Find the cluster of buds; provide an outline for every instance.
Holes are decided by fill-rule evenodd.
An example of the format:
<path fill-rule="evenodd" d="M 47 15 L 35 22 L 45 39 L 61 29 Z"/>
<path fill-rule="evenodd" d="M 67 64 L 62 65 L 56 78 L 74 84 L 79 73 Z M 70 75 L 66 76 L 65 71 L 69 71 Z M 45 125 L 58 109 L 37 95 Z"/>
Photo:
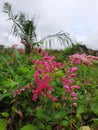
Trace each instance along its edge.
<path fill-rule="evenodd" d="M 25 90 L 30 88 L 30 86 L 25 86 L 20 89 L 18 89 L 14 91 L 14 95 L 21 95 L 21 92 L 22 94 Z"/>

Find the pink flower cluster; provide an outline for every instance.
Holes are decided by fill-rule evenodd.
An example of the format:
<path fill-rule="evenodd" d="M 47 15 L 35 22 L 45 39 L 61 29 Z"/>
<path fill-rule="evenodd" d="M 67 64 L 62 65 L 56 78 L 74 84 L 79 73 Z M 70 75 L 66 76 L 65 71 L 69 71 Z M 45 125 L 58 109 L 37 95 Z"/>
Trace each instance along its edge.
<path fill-rule="evenodd" d="M 52 92 L 54 92 L 54 88 L 53 90 L 52 86 L 49 85 L 52 79 L 50 75 L 51 75 L 52 72 L 52 75 L 55 71 L 55 68 L 59 68 L 61 67 L 61 63 L 55 61 L 55 57 L 53 56 L 48 56 L 47 52 L 46 54 L 45 51 L 42 50 L 40 53 L 42 56 L 43 54 L 43 56 L 42 60 L 33 60 L 31 56 L 30 59 L 35 66 L 36 71 L 34 75 L 35 81 L 37 86 L 35 90 L 32 90 L 33 95 L 32 100 L 35 101 L 37 100 L 39 95 L 41 95 L 51 99 L 52 101 L 56 101 L 57 100 L 56 97 L 52 96 Z"/>
<path fill-rule="evenodd" d="M 88 66 L 92 64 L 94 63 L 92 62 L 96 62 L 94 61 L 98 60 L 98 57 L 93 56 L 89 55 L 84 54 L 86 53 L 81 54 L 77 53 L 76 54 L 69 56 L 70 63 L 75 64 L 83 64 Z"/>
<path fill-rule="evenodd" d="M 22 87 L 22 88 L 18 90 L 18 89 L 14 91 L 14 95 L 19 95 L 27 89 L 31 88 L 29 87 L 31 86 L 26 86 Z"/>
<path fill-rule="evenodd" d="M 74 68 L 69 68 L 67 73 L 67 77 L 64 76 L 62 79 L 62 83 L 63 83 L 65 89 L 65 93 L 69 96 L 70 100 L 71 102 L 72 100 L 72 105 L 75 106 L 77 106 L 77 102 L 75 102 L 79 99 L 77 98 L 78 94 L 77 95 L 76 90 L 80 88 L 79 86 L 75 85 L 73 85 L 74 79 L 76 77 L 76 73 L 74 72 L 76 72 L 78 68 L 76 67 L 72 67 Z"/>
<path fill-rule="evenodd" d="M 56 96 L 54 96 L 55 89 L 49 84 L 56 78 L 55 75 L 56 72 L 62 70 L 63 72 L 64 68 L 64 65 L 62 63 L 58 62 L 55 61 L 55 57 L 53 56 L 49 56 L 45 51 L 40 49 L 36 49 L 36 52 L 40 54 L 43 57 L 39 59 L 36 59 L 36 60 L 31 57 L 30 58 L 31 61 L 34 66 L 35 70 L 36 70 L 34 74 L 35 84 L 29 85 L 31 86 L 26 86 L 20 89 L 21 90 L 16 90 L 14 94 L 19 94 L 19 95 L 27 89 L 30 89 L 31 87 L 32 95 L 32 100 L 36 102 L 39 98 L 45 97 L 53 101 L 54 103 L 57 99 Z M 71 101 L 71 105 L 76 106 L 77 106 L 77 99 L 78 101 L 77 95 L 78 97 L 77 93 L 77 89 L 81 88 L 80 87 L 76 85 L 72 85 L 74 84 L 74 80 L 76 76 L 76 73 L 78 69 L 77 67 L 73 67 L 66 70 L 66 76 L 63 76 L 61 81 L 63 85 L 65 90 L 64 93 L 61 94 L 64 95 L 64 99 L 65 99 L 67 95 L 70 101 Z"/>

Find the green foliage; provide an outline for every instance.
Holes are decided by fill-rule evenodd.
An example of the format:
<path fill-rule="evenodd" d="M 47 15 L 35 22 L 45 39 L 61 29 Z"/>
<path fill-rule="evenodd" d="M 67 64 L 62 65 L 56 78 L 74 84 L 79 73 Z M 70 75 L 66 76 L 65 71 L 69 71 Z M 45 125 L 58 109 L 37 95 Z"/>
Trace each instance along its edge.
<path fill-rule="evenodd" d="M 26 125 L 19 130 L 37 130 L 36 127 L 30 124 L 28 124 Z"/>
<path fill-rule="evenodd" d="M 79 91 L 78 92 L 78 106 L 73 108 L 69 105 L 69 101 L 67 96 L 66 95 L 66 99 L 62 100 L 62 93 L 64 93 L 64 89 L 62 86 L 61 80 L 62 76 L 66 75 L 66 71 L 69 67 L 73 67 L 73 65 L 68 62 L 69 61 L 64 62 L 64 66 L 63 70 L 58 70 L 53 74 L 51 74 L 51 78 L 55 79 L 49 84 L 54 88 L 55 92 L 54 94 L 53 92 L 53 96 L 56 96 L 56 98 L 60 99 L 53 103 L 53 102 L 45 97 L 39 96 L 39 100 L 37 102 L 33 102 L 32 99 L 32 90 L 33 88 L 28 89 L 21 94 L 17 95 L 16 96 L 14 92 L 17 90 L 21 90 L 24 86 L 32 85 L 32 84 L 36 86 L 35 81 L 33 77 L 35 70 L 34 66 L 29 59 L 29 56 L 18 52 L 19 51 L 14 49 L 9 53 L 10 52 L 3 53 L 1 54 L 0 63 L 0 117 L 0 130 L 5 130 L 9 128 L 12 130 L 14 129 L 17 130 L 34 130 L 43 130 L 66 129 L 71 130 L 72 128 L 78 130 L 79 130 L 80 127 L 85 126 L 89 126 L 94 130 L 98 127 L 98 90 L 97 92 L 98 86 L 98 68 L 97 63 L 96 63 L 91 66 L 77 65 L 78 69 L 77 76 L 75 79 L 75 84 L 79 85 L 80 87 Z M 34 52 L 32 55 L 34 60 L 35 59 L 40 59 L 40 56 Z"/>
<path fill-rule="evenodd" d="M 6 130 L 7 125 L 7 121 L 4 119 L 0 118 L 0 130 Z"/>

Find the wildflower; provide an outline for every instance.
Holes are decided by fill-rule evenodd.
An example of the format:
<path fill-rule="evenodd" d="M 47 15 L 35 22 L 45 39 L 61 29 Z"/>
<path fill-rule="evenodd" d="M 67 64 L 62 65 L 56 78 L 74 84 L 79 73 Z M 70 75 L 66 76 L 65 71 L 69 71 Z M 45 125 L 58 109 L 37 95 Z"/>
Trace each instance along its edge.
<path fill-rule="evenodd" d="M 24 89 L 29 89 L 31 87 L 29 86 L 25 86 Z"/>
<path fill-rule="evenodd" d="M 79 95 L 75 92 L 72 92 L 72 96 L 77 97 Z"/>
<path fill-rule="evenodd" d="M 33 59 L 31 55 L 29 58 L 32 62 Z"/>
<path fill-rule="evenodd" d="M 71 88 L 78 89 L 80 88 L 80 86 L 74 85 L 72 86 L 71 87 Z"/>
<path fill-rule="evenodd" d="M 77 106 L 77 103 L 76 102 L 71 105 L 76 106 Z"/>
<path fill-rule="evenodd" d="M 64 86 L 64 87 L 67 93 L 70 93 L 71 92 L 71 88 L 67 85 Z"/>
<path fill-rule="evenodd" d="M 41 50 L 40 55 L 44 56 L 46 52 L 45 50 Z"/>
<path fill-rule="evenodd" d="M 35 93 L 32 98 L 33 101 L 36 101 L 38 98 L 37 94 Z M 32 92 L 33 92 L 33 91 L 32 90 Z"/>
<path fill-rule="evenodd" d="M 36 48 L 35 51 L 38 52 L 39 52 L 39 48 Z"/>
<path fill-rule="evenodd" d="M 69 68 L 68 71 L 70 72 L 74 72 L 78 70 L 78 68 L 76 67 L 71 67 L 73 68 Z"/>
<path fill-rule="evenodd" d="M 76 74 L 71 74 L 70 76 L 71 78 L 75 78 L 76 76 Z"/>
<path fill-rule="evenodd" d="M 20 94 L 20 91 L 19 90 L 15 90 L 15 91 L 16 94 Z"/>
<path fill-rule="evenodd" d="M 74 97 L 73 100 L 78 100 L 78 98 L 76 97 Z"/>
<path fill-rule="evenodd" d="M 58 100 L 57 99 L 56 97 L 52 97 L 52 101 L 54 102 Z"/>
<path fill-rule="evenodd" d="M 93 56 L 89 55 L 88 56 L 84 53 L 80 55 L 81 54 L 76 53 L 76 54 L 69 56 L 70 63 L 76 64 L 80 64 L 80 63 L 85 65 L 88 66 L 94 64 L 92 63 L 96 61 L 97 59 L 98 61 L 98 57 Z"/>

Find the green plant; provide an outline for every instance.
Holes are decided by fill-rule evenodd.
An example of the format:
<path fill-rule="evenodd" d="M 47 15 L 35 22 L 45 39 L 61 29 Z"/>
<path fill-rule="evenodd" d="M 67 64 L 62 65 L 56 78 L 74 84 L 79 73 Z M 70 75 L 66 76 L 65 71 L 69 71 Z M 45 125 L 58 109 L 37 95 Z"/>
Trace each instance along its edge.
<path fill-rule="evenodd" d="M 6 51 L 6 47 L 2 54 L 0 60 L 0 118 L 0 130 L 8 130 L 6 129 L 14 130 L 34 129 L 41 130 L 55 130 L 59 129 L 60 130 L 64 129 L 73 130 L 78 130 L 88 126 L 94 130 L 98 127 L 98 112 L 97 108 L 98 104 L 97 102 L 98 98 L 98 71 L 97 62 L 89 66 L 82 64 L 75 65 L 71 63 L 67 58 L 67 62 L 58 63 L 53 55 L 49 56 L 45 51 L 41 50 L 37 50 L 32 53 L 32 57 L 30 57 L 24 53 L 21 52 L 17 49 L 13 49 Z M 71 84 L 68 84 L 70 80 Z M 77 83 L 77 86 L 73 85 Z M 74 82 L 72 81 L 74 77 Z M 34 100 L 36 96 L 38 97 Z M 61 53 L 63 52 L 58 52 Z M 35 93 L 35 97 L 34 96 Z"/>

